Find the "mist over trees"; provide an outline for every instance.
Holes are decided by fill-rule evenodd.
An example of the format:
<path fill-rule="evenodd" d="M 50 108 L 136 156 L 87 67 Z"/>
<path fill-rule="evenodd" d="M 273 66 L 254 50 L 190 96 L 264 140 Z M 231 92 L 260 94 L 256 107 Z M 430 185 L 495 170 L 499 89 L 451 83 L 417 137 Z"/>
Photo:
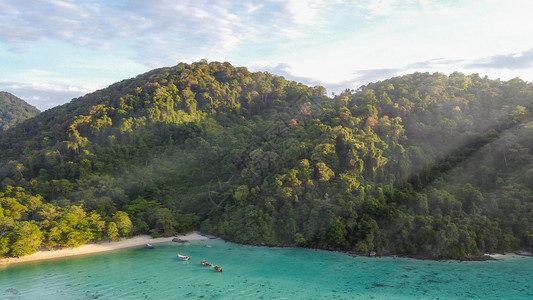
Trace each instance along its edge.
<path fill-rule="evenodd" d="M 226 63 L 200 61 L 152 71 L 118 83 L 47 111 L 5 132 L 0 138 L 0 254 L 17 256 L 32 253 L 42 244 L 48 247 L 73 247 L 92 240 L 111 239 L 150 231 L 165 235 L 197 229 L 237 242 L 270 245 L 292 245 L 362 252 L 425 254 L 435 258 L 454 258 L 533 247 L 533 169 L 532 165 L 533 131 L 533 86 L 519 79 L 507 81 L 493 80 L 476 75 L 416 73 L 366 85 L 328 99 L 324 87 L 309 87 L 269 73 L 255 72 Z"/>

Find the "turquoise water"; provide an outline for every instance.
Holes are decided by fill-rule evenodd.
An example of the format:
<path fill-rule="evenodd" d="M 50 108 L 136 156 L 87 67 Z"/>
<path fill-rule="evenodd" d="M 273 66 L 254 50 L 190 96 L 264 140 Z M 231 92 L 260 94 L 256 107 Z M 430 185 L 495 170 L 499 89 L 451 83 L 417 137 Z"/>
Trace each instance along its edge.
<path fill-rule="evenodd" d="M 102 254 L 49 261 L 34 262 L 0 267 L 0 299 L 533 299 L 533 258 L 517 257 L 499 261 L 480 262 L 426 261 L 401 258 L 380 258 L 352 257 L 342 253 L 303 249 L 254 247 L 235 244 L 217 240 L 191 242 L 188 246 L 176 243 L 157 244 L 152 250 L 141 247 Z M 223 267 L 224 273 L 219 273 L 200 265 L 202 259 Z M 179 253 L 191 256 L 190 262 L 178 261 L 175 256 Z"/>

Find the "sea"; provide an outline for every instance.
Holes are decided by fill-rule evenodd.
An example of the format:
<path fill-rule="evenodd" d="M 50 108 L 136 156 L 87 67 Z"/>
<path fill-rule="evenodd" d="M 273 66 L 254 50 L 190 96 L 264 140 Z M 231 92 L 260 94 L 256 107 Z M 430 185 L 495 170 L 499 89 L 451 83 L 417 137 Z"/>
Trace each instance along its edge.
<path fill-rule="evenodd" d="M 142 246 L 97 254 L 0 266 L 0 299 L 533 299 L 533 257 L 516 256 L 496 261 L 477 261 L 469 262 L 420 260 L 395 257 L 372 258 L 360 256 L 354 257 L 344 253 L 306 249 L 261 247 L 242 245 L 216 239 L 183 243 L 172 242 L 154 245 L 154 250 Z M 201 264 L 202 259 L 221 267 L 223 273 Z M 179 261 L 176 254 L 191 256 L 190 261 Z"/>

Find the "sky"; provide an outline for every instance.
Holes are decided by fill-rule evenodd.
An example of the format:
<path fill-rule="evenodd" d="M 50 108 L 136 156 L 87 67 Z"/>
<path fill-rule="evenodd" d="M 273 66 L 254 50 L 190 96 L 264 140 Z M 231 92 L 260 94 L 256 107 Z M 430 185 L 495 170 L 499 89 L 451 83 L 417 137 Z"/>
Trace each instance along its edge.
<path fill-rule="evenodd" d="M 227 0 L 23 0 L 0 0 L 0 90 L 12 93 L 43 111 L 117 82 L 157 68 L 173 66 L 181 62 L 192 63 L 200 60 L 228 62 L 235 66 L 243 66 L 252 71 L 265 71 L 312 86 L 319 85 L 326 87 L 329 95 L 373 82 L 416 72 L 439 72 L 447 75 L 456 71 L 469 75 L 474 73 L 494 79 L 508 80 L 517 77 L 529 82 L 533 82 L 533 2 L 529 0 L 392 0 L 265 0 L 261 1 Z"/>

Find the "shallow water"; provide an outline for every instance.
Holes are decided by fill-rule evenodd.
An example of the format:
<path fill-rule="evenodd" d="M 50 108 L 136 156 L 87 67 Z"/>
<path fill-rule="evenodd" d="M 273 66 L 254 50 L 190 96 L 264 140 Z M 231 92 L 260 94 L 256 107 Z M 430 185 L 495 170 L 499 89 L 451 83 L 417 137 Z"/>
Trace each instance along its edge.
<path fill-rule="evenodd" d="M 303 249 L 254 247 L 235 244 L 217 240 L 190 242 L 186 245 L 175 243 L 157 244 L 153 250 L 141 247 L 102 254 L 49 261 L 34 262 L 0 267 L 0 299 L 329 299 L 533 299 L 533 258 L 519 256 L 501 261 L 471 262 L 439 261 L 426 261 L 401 258 L 380 258 L 352 257 L 342 253 Z M 215 272 L 212 268 L 201 266 L 202 259 L 223 267 L 224 273 Z M 183 262 L 176 259 L 178 253 L 191 256 L 191 261 Z"/>

